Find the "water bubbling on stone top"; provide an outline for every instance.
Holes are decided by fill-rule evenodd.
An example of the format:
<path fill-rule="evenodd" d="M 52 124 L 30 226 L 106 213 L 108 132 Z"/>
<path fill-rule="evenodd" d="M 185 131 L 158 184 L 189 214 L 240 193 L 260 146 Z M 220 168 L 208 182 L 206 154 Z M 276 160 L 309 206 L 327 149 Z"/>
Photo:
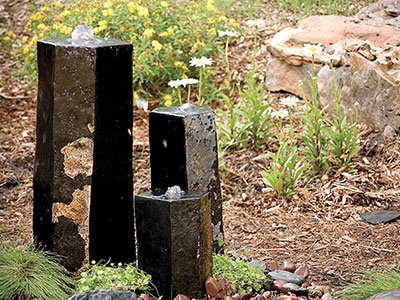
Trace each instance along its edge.
<path fill-rule="evenodd" d="M 95 38 L 93 34 L 93 29 L 92 27 L 80 24 L 81 25 L 76 26 L 73 31 L 71 35 L 72 40 L 73 44 L 81 45 L 90 42 L 94 42 Z"/>
<path fill-rule="evenodd" d="M 176 186 L 169 187 L 164 195 L 166 199 L 180 199 L 182 195 L 182 191 L 180 187 L 178 185 L 174 185 Z"/>

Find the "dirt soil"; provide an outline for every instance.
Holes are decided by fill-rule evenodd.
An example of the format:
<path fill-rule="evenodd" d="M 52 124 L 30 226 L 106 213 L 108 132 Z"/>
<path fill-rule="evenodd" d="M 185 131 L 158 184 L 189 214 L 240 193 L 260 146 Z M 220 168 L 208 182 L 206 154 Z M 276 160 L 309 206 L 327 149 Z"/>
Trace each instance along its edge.
<path fill-rule="evenodd" d="M 309 188 L 299 189 L 295 197 L 280 198 L 264 187 L 259 173 L 269 165 L 265 152 L 250 150 L 239 150 L 228 152 L 220 159 L 220 170 L 224 199 L 224 219 L 226 252 L 262 260 L 270 266 L 289 260 L 297 264 L 306 264 L 310 270 L 310 283 L 338 287 L 351 281 L 353 272 L 362 268 L 400 267 L 399 235 L 400 221 L 373 226 L 361 220 L 360 213 L 383 209 L 400 210 L 400 137 L 384 138 L 381 133 L 369 132 L 362 140 L 362 149 L 356 160 L 356 173 L 341 173 L 329 178 L 315 178 Z M 11 73 L 19 68 L 18 64 L 1 51 L 0 57 L 0 238 L 16 240 L 19 244 L 32 242 L 32 177 L 34 165 L 36 90 L 22 79 L 12 78 Z M 134 137 L 135 193 L 149 189 L 148 113 L 138 110 L 135 114 Z M 4 8 L 0 13 L 0 20 L 15 20 L 10 26 L 18 25 L 21 9 L 12 9 L 9 4 L 24 6 L 24 2 L 12 1 L 1 4 Z M 241 69 L 241 46 L 237 45 L 232 55 L 236 68 Z M 276 26 L 263 33 L 266 40 L 277 29 Z M 266 59 L 261 46 L 260 60 Z M 246 40 L 253 40 L 250 35 Z"/>

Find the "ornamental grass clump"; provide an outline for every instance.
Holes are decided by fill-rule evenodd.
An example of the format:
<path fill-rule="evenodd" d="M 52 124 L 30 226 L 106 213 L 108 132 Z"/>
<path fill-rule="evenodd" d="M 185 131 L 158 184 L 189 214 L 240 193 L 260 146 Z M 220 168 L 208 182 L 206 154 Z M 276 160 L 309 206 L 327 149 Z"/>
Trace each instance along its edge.
<path fill-rule="evenodd" d="M 27 247 L 17 246 L 11 243 L 0 243 L 0 299 L 5 300 L 17 300 L 22 299 L 27 300 L 31 299 L 50 300 L 65 300 L 73 293 L 76 282 L 70 275 L 58 262 L 58 258 L 50 253 L 35 249 L 31 246 Z"/>
<path fill-rule="evenodd" d="M 338 292 L 334 295 L 334 299 L 341 300 L 363 300 L 368 299 L 373 296 L 381 292 L 389 291 L 391 290 L 400 289 L 400 272 L 397 268 L 397 270 L 366 270 L 362 271 L 355 275 L 357 279 L 355 283 L 349 285 L 342 290 Z"/>

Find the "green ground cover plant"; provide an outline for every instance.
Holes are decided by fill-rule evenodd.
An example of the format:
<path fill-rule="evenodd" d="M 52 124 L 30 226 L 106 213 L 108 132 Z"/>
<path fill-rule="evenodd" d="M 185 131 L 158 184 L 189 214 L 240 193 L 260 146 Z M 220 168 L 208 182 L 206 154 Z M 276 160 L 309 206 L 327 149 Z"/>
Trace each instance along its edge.
<path fill-rule="evenodd" d="M 116 265 L 112 263 L 109 264 L 92 262 L 92 264 L 88 267 L 86 271 L 80 273 L 80 278 L 78 281 L 77 290 L 79 293 L 91 290 L 103 289 L 126 290 L 146 292 L 150 290 L 151 275 L 146 274 L 145 272 L 139 269 L 133 264 L 129 264 L 123 265 L 120 263 Z"/>
<path fill-rule="evenodd" d="M 31 299 L 52 300 L 65 300 L 73 293 L 76 282 L 71 276 L 58 262 L 58 258 L 50 253 L 34 249 L 32 246 L 18 246 L 12 243 L 6 243 L 0 243 L 0 299 L 7 300 L 11 300 L 22 299 L 27 300 Z"/>
<path fill-rule="evenodd" d="M 234 259 L 229 257 L 225 255 L 213 255 L 213 277 L 217 279 L 224 278 L 230 283 L 234 285 L 237 289 L 240 294 L 243 294 L 247 292 L 257 291 L 261 290 L 263 283 L 266 281 L 267 277 L 261 269 L 252 267 L 247 261 L 242 260 L 239 258 Z"/>
<path fill-rule="evenodd" d="M 388 291 L 400 288 L 400 272 L 397 268 L 396 270 L 365 270 L 356 275 L 356 283 L 351 284 L 346 287 L 341 291 L 335 294 L 334 299 L 341 300 L 364 300 L 381 292 Z"/>

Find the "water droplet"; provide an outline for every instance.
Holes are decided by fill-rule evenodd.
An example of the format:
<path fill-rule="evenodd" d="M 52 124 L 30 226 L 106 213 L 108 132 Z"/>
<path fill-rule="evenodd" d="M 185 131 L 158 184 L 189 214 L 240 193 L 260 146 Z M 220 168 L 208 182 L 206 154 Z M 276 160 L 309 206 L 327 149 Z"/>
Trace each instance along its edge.
<path fill-rule="evenodd" d="M 75 44 L 81 45 L 94 40 L 93 30 L 92 27 L 80 24 L 81 25 L 76 26 L 71 35 L 72 41 Z"/>

